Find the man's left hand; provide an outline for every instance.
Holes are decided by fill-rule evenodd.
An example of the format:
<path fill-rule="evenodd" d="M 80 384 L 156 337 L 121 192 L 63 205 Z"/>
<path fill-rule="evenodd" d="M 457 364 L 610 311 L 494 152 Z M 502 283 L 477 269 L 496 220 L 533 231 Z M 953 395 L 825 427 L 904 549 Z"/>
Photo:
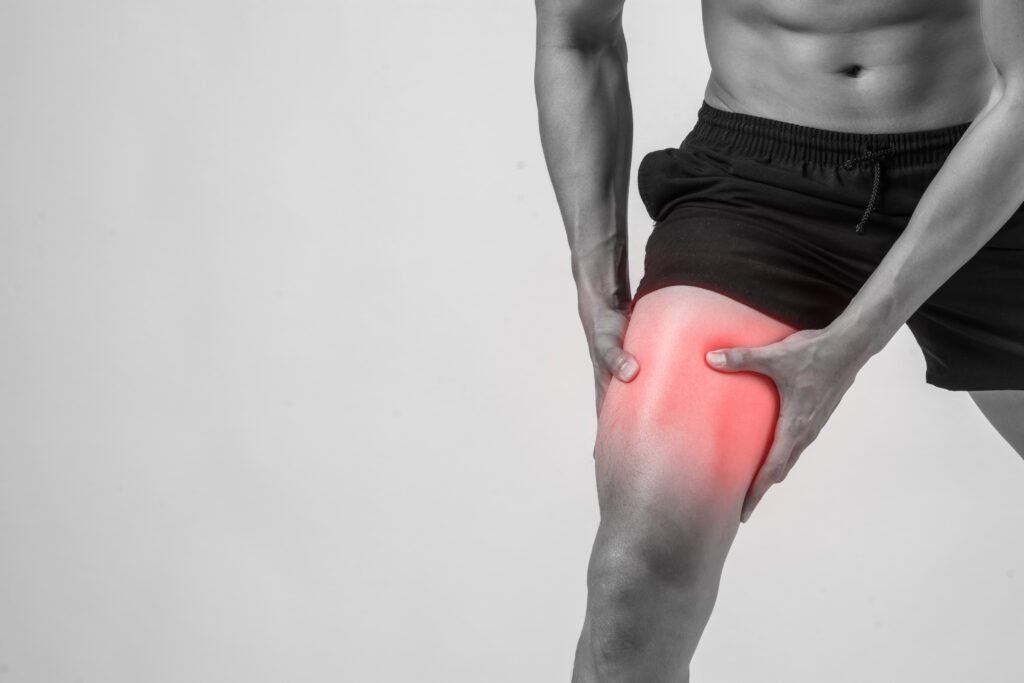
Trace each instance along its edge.
<path fill-rule="evenodd" d="M 741 521 L 746 522 L 765 493 L 773 484 L 783 481 L 801 454 L 815 439 L 871 354 L 864 351 L 865 345 L 838 331 L 825 328 L 799 331 L 778 342 L 759 347 L 735 347 L 708 352 L 707 361 L 712 368 L 728 372 L 751 371 L 767 375 L 775 382 L 780 396 L 780 408 L 771 448 L 749 487 L 741 511 Z M 716 355 L 722 358 L 721 364 L 715 363 Z"/>

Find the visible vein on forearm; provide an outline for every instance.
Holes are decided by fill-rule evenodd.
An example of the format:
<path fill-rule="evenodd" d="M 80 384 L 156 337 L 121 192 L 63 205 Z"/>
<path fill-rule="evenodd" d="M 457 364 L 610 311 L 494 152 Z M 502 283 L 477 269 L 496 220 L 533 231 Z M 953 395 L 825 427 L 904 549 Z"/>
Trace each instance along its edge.
<path fill-rule="evenodd" d="M 873 326 L 879 335 L 878 348 L 884 345 L 905 321 L 950 277 L 986 244 L 1024 202 L 1024 97 L 1005 93 L 991 104 L 972 122 L 922 196 L 906 228 L 840 317 Z"/>

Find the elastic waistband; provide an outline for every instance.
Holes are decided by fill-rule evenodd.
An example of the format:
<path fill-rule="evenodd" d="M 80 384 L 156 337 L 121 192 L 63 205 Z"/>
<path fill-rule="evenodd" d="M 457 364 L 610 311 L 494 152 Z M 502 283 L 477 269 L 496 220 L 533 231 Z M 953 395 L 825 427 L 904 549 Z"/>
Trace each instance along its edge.
<path fill-rule="evenodd" d="M 941 164 L 972 122 L 967 122 L 936 129 L 908 132 L 872 133 L 857 133 L 821 129 L 757 116 L 718 109 L 703 101 L 698 113 L 698 122 L 687 138 L 711 146 L 726 146 L 730 152 L 755 156 L 769 154 L 775 159 L 790 161 L 804 161 L 826 165 L 840 165 L 852 158 L 879 150 L 890 149 L 886 163 L 886 167 L 908 167 Z"/>

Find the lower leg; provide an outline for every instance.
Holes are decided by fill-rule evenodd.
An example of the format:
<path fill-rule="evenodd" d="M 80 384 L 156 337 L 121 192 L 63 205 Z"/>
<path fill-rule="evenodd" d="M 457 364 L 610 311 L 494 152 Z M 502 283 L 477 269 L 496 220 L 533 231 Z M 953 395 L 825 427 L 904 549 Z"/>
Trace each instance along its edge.
<path fill-rule="evenodd" d="M 577 644 L 572 683 L 602 683 L 646 681 L 670 681 L 674 683 L 690 683 L 689 668 L 691 658 L 711 612 L 712 600 L 702 603 L 698 600 L 677 605 L 673 611 L 667 606 L 648 610 L 642 624 L 635 621 L 628 609 L 621 614 L 610 616 L 603 633 L 595 633 L 591 626 L 590 608 Z M 631 627 L 624 627 L 624 623 L 633 623 Z"/>
<path fill-rule="evenodd" d="M 641 681 L 683 683 L 689 682 L 689 664 L 712 611 L 716 599 L 723 565 L 739 524 L 739 496 L 734 504 L 725 505 L 692 492 L 676 504 L 663 501 L 658 509 L 644 509 L 644 505 L 603 513 L 588 571 L 588 597 L 586 617 L 577 648 L 574 683 L 611 683 Z"/>

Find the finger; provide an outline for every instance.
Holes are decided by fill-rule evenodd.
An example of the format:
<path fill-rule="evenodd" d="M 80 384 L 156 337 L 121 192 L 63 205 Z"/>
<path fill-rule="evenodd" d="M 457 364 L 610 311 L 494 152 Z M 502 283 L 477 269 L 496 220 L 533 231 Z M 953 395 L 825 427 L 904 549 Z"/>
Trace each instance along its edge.
<path fill-rule="evenodd" d="M 720 349 L 709 351 L 706 355 L 706 361 L 713 368 L 724 371 L 739 371 L 743 370 L 762 371 L 766 369 L 760 350 L 756 348 L 734 347 L 735 348 Z"/>
<path fill-rule="evenodd" d="M 599 418 L 605 395 L 608 381 L 606 373 L 601 373 L 603 377 L 595 375 L 595 404 L 597 417 Z"/>
<path fill-rule="evenodd" d="M 741 511 L 741 522 L 747 522 L 755 509 L 768 490 L 776 483 L 776 476 L 770 470 L 762 469 L 758 474 L 750 488 L 744 501 Z"/>
<path fill-rule="evenodd" d="M 769 488 L 785 479 L 789 470 L 789 462 L 793 449 L 793 441 L 780 421 L 781 432 L 777 427 L 776 436 L 771 449 L 763 464 L 757 473 L 746 495 L 741 511 L 741 522 L 746 522 Z"/>
<path fill-rule="evenodd" d="M 759 490 L 756 494 L 749 494 L 750 496 L 744 503 L 740 519 L 742 523 L 747 523 L 764 495 L 767 491 L 767 487 L 763 490 Z"/>
<path fill-rule="evenodd" d="M 604 344 L 599 347 L 599 357 L 606 370 L 621 381 L 628 382 L 634 379 L 639 370 L 639 364 L 634 356 L 623 349 L 616 342 Z"/>

